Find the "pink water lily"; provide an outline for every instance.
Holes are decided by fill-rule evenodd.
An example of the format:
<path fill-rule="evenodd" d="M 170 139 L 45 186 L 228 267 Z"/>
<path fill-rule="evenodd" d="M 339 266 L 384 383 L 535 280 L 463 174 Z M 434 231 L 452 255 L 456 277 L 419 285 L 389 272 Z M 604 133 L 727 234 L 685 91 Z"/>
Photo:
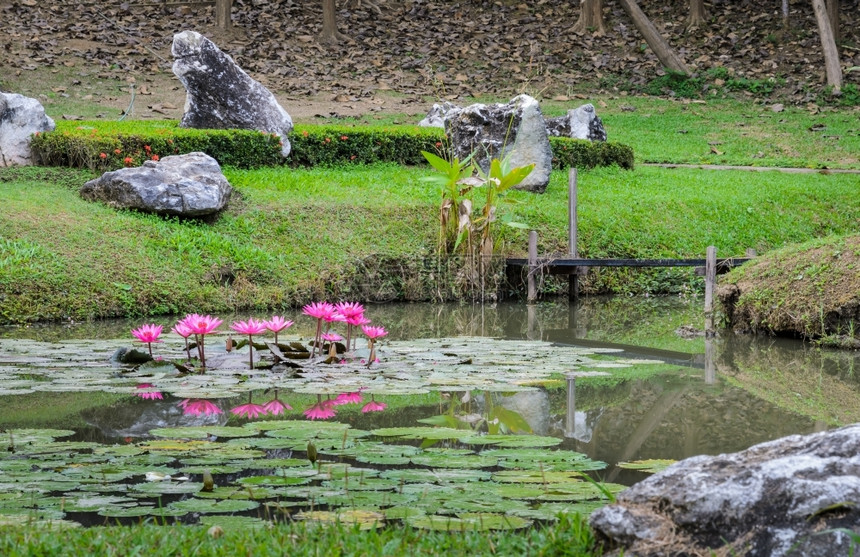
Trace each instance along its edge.
<path fill-rule="evenodd" d="M 238 406 L 231 409 L 231 413 L 238 416 L 246 416 L 248 419 L 252 419 L 267 413 L 265 407 L 257 404 L 250 403 Z"/>
<path fill-rule="evenodd" d="M 188 361 L 191 359 L 188 338 L 193 334 L 194 334 L 190 327 L 183 321 L 179 321 L 172 329 L 173 332 L 177 334 L 184 339 L 185 343 L 185 348 Z"/>
<path fill-rule="evenodd" d="M 348 316 L 346 320 L 347 326 L 347 332 L 348 348 L 349 346 L 349 342 L 352 337 L 352 328 L 358 326 L 358 327 L 370 324 L 371 320 L 365 317 L 363 313 L 359 313 L 359 314 Z"/>
<path fill-rule="evenodd" d="M 274 399 L 262 405 L 265 411 L 275 416 L 279 415 L 283 413 L 287 410 L 292 410 L 291 406 L 277 399 Z"/>
<path fill-rule="evenodd" d="M 364 313 L 364 307 L 360 304 L 356 302 L 341 302 L 334 305 L 337 312 L 343 315 L 347 318 L 356 316 L 360 315 Z"/>
<path fill-rule="evenodd" d="M 367 337 L 369 342 L 370 353 L 368 360 L 367 367 L 370 367 L 371 364 L 377 361 L 375 348 L 376 340 L 387 335 L 388 333 L 383 326 L 372 326 L 366 325 L 362 326 L 362 330 Z"/>
<path fill-rule="evenodd" d="M 264 322 L 266 328 L 274 333 L 274 343 L 277 344 L 278 342 L 278 333 L 283 330 L 292 326 L 294 322 L 290 320 L 285 320 L 282 316 L 273 315 L 271 319 Z"/>
<path fill-rule="evenodd" d="M 322 419 L 328 419 L 334 417 L 337 413 L 331 408 L 327 408 L 320 404 L 318 404 L 309 408 L 303 412 L 304 416 L 309 419 L 313 420 Z"/>
<path fill-rule="evenodd" d="M 150 383 L 143 383 L 136 386 L 136 388 L 142 391 L 135 393 L 137 396 L 146 400 L 163 400 L 163 394 L 159 391 L 153 391 L 154 385 Z"/>
<path fill-rule="evenodd" d="M 315 302 L 303 307 L 303 313 L 317 319 L 317 326 L 314 344 L 311 355 L 312 359 L 316 352 L 317 347 L 320 345 L 322 329 L 322 321 L 325 320 L 331 321 L 336 310 L 334 306 L 328 302 Z"/>
<path fill-rule="evenodd" d="M 384 411 L 388 404 L 384 403 L 375 401 L 371 395 L 371 401 L 366 404 L 362 407 L 362 413 L 375 412 Z"/>
<path fill-rule="evenodd" d="M 363 401 L 363 397 L 360 390 L 355 392 L 345 393 L 339 394 L 334 400 L 333 404 L 336 405 L 354 404 L 358 404 Z"/>
<path fill-rule="evenodd" d="M 205 369 L 205 335 L 213 333 L 223 322 L 223 321 L 210 315 L 202 316 L 198 314 L 190 314 L 183 318 L 180 322 L 187 326 L 195 336 L 198 350 L 198 355 L 201 364 L 201 368 Z"/>
<path fill-rule="evenodd" d="M 203 399 L 198 399 L 194 400 L 190 399 L 185 399 L 178 404 L 183 410 L 185 415 L 199 415 L 203 414 L 208 415 L 216 415 L 224 412 L 215 404 L 210 401 Z"/>
<path fill-rule="evenodd" d="M 344 339 L 336 333 L 328 332 L 321 335 L 321 339 L 329 343 L 329 358 L 337 358 L 337 352 L 336 343 L 341 341 Z"/>
<path fill-rule="evenodd" d="M 253 370 L 253 342 L 252 337 L 265 331 L 267 328 L 265 323 L 250 317 L 247 321 L 242 321 L 234 322 L 231 326 L 232 329 L 242 334 L 248 335 L 249 341 L 250 367 Z"/>
<path fill-rule="evenodd" d="M 131 330 L 132 335 L 136 337 L 141 342 L 147 344 L 150 357 L 152 357 L 152 351 L 151 344 L 163 342 L 159 337 L 163 328 L 161 325 L 151 324 L 143 324 L 140 328 Z"/>

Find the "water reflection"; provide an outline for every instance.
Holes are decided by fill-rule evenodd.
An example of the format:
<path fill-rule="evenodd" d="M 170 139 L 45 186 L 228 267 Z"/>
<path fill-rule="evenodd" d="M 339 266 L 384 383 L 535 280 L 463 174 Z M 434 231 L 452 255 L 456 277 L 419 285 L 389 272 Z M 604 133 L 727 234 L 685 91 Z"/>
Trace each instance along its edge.
<path fill-rule="evenodd" d="M 568 377 L 561 386 L 511 395 L 494 394 L 494 403 L 521 415 L 535 433 L 563 438 L 563 446 L 609 463 L 652 458 L 680 458 L 741 450 L 753 444 L 793 433 L 807 433 L 835 425 L 860 421 L 858 366 L 858 353 L 818 349 L 797 341 L 766 338 L 739 337 L 726 333 L 713 340 L 694 334 L 704 324 L 701 302 L 672 299 L 589 298 L 572 307 L 564 303 L 487 305 L 388 304 L 366 308 L 372 322 L 384 325 L 394 340 L 458 336 L 478 336 L 617 348 L 617 356 L 631 361 L 656 360 L 665 364 L 658 373 L 627 374 L 620 378 L 608 367 L 605 376 Z M 109 437 L 137 436 L 148 428 L 187 424 L 176 400 L 138 402 L 88 410 L 85 420 Z M 0 337 L 0 365 L 4 365 L 3 345 L 11 339 L 26 338 L 41 340 L 129 338 L 129 330 L 140 325 L 139 319 L 3 328 Z M 420 406 L 410 409 L 355 415 L 348 418 L 365 428 L 416 425 L 416 421 L 440 413 L 436 406 Z M 297 322 L 290 331 L 306 339 L 313 337 L 313 322 L 301 319 L 298 310 L 284 315 Z M 607 471 L 609 481 L 629 481 L 633 474 L 614 468 Z M 222 316 L 226 322 L 248 318 L 249 314 Z M 225 415 L 196 417 L 222 423 Z M 151 319 L 169 328 L 176 319 Z M 679 335 L 676 331 L 684 327 L 693 334 Z"/>

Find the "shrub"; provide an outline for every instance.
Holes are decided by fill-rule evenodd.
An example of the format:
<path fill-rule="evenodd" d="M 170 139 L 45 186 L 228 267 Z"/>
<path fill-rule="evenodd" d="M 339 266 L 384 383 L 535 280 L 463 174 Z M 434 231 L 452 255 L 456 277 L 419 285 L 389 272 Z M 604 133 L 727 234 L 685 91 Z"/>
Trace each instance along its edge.
<path fill-rule="evenodd" d="M 131 122 L 120 125 L 103 122 L 60 122 L 54 132 L 37 134 L 30 145 L 35 158 L 43 165 L 88 168 L 94 171 L 105 171 L 127 166 L 139 166 L 145 160 L 157 160 L 161 157 L 198 151 L 207 153 L 221 164 L 243 168 L 254 168 L 279 164 L 282 160 L 280 153 L 280 141 L 277 136 L 250 130 L 203 130 L 180 128 L 175 123 L 159 123 Z"/>
<path fill-rule="evenodd" d="M 274 135 L 248 130 L 202 130 L 179 128 L 176 122 L 139 122 L 58 122 L 56 131 L 36 134 L 31 144 L 35 159 L 42 165 L 84 168 L 102 172 L 126 166 L 139 166 L 146 160 L 198 151 L 207 153 L 222 165 L 240 168 L 286 165 L 294 167 L 306 167 L 391 162 L 403 165 L 426 165 L 422 151 L 445 155 L 447 142 L 443 129 L 412 126 L 377 126 L 299 125 L 290 133 L 291 153 L 286 160 L 282 159 L 280 140 Z M 550 142 L 554 154 L 553 163 L 555 168 L 574 166 L 582 169 L 614 165 L 627 169 L 633 169 L 633 151 L 629 146 L 611 142 L 606 143 L 551 137 Z"/>

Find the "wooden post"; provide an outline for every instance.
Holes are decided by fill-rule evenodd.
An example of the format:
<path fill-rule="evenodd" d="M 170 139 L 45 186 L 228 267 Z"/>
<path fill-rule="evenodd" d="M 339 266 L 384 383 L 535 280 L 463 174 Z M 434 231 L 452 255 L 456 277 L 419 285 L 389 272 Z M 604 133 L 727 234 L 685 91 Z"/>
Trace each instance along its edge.
<path fill-rule="evenodd" d="M 705 373 L 704 380 L 706 384 L 714 384 L 716 381 L 715 350 L 714 344 L 715 340 L 711 337 L 706 336 L 705 341 Z"/>
<path fill-rule="evenodd" d="M 566 379 L 567 383 L 567 399 L 566 418 L 564 436 L 568 438 L 574 437 L 575 431 L 575 412 L 576 408 L 575 399 L 575 376 L 571 375 L 567 375 Z"/>
<path fill-rule="evenodd" d="M 231 27 L 231 12 L 232 0 L 216 0 L 216 5 L 215 9 L 216 15 L 216 24 L 219 29 L 226 30 Z"/>
<path fill-rule="evenodd" d="M 537 244 L 538 236 L 536 231 L 530 231 L 529 235 L 528 254 L 528 286 L 527 303 L 534 303 L 537 298 L 536 280 L 535 276 L 537 271 Z"/>
<path fill-rule="evenodd" d="M 569 172 L 569 254 L 572 259 L 578 258 L 577 199 L 577 169 L 574 167 L 570 167 Z M 578 274 L 579 268 L 574 268 L 574 272 L 568 275 L 569 289 L 568 295 L 569 301 L 574 302 L 578 299 Z"/>
<path fill-rule="evenodd" d="M 713 315 L 714 295 L 716 279 L 716 246 L 709 246 L 707 249 L 705 271 L 705 332 L 706 338 L 714 336 L 715 332 L 714 327 Z"/>
<path fill-rule="evenodd" d="M 753 248 L 747 248 L 745 253 L 748 258 L 753 258 L 757 257 L 757 251 Z"/>

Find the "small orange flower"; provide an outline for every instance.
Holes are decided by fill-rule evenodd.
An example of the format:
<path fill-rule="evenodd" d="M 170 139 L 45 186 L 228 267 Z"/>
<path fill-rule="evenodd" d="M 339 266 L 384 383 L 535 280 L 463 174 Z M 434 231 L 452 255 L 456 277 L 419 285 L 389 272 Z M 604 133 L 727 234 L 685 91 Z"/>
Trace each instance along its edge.
<path fill-rule="evenodd" d="M 153 154 L 151 158 L 151 160 L 156 161 L 160 160 L 159 159 L 159 155 L 155 154 Z"/>
<path fill-rule="evenodd" d="M 118 155 L 121 153 L 121 149 L 118 148 L 114 150 L 114 153 Z"/>
<path fill-rule="evenodd" d="M 348 136 L 344 135 L 343 135 L 339 138 L 344 141 L 348 140 Z"/>
<path fill-rule="evenodd" d="M 133 161 L 132 157 L 126 157 L 124 160 L 125 165 L 127 166 L 131 166 L 133 163 Z"/>
<path fill-rule="evenodd" d="M 105 159 L 107 158 L 107 154 L 103 152 L 99 154 L 100 158 Z"/>
<path fill-rule="evenodd" d="M 435 144 L 436 148 L 440 148 L 442 147 L 442 143 L 440 142 L 436 142 Z"/>
<path fill-rule="evenodd" d="M 151 150 L 151 147 L 148 145 L 144 145 L 144 149 L 148 154 Z"/>
<path fill-rule="evenodd" d="M 307 130 L 304 130 L 302 133 L 302 134 L 304 137 L 308 137 L 309 133 Z"/>
<path fill-rule="evenodd" d="M 327 137 L 325 139 L 325 143 L 330 143 L 331 141 L 331 139 Z"/>

